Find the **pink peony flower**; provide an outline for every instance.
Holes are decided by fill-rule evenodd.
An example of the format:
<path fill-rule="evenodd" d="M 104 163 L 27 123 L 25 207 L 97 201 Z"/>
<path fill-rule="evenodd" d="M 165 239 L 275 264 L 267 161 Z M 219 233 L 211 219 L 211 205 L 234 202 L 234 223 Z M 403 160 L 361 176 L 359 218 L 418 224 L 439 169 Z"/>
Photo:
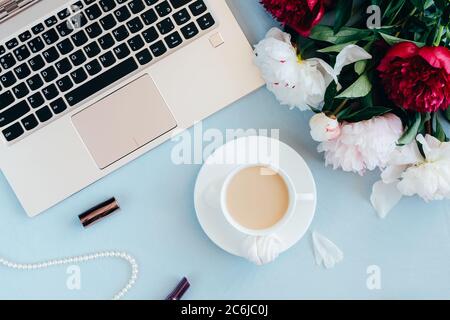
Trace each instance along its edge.
<path fill-rule="evenodd" d="M 378 167 L 383 168 L 387 165 L 391 153 L 396 147 L 396 143 L 403 133 L 403 128 L 401 120 L 395 114 L 388 114 L 386 115 L 355 123 L 344 123 L 341 128 L 341 133 L 337 138 L 327 141 L 322 142 L 318 147 L 318 152 L 325 152 L 325 157 L 326 165 L 332 165 L 334 169 L 340 168 L 345 171 L 358 173 L 362 176 L 366 170 L 373 170 Z"/>

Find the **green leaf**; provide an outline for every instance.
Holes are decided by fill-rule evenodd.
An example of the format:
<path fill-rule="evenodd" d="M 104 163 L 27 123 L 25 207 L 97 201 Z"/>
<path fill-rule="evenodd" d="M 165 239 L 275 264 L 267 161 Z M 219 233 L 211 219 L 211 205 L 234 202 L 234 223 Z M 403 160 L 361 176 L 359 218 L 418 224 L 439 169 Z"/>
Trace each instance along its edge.
<path fill-rule="evenodd" d="M 356 98 L 363 97 L 370 93 L 371 89 L 372 89 L 372 85 L 367 75 L 365 73 L 359 77 L 353 84 L 336 97 L 337 98 Z"/>
<path fill-rule="evenodd" d="M 404 133 L 400 139 L 398 140 L 398 144 L 401 145 L 406 145 L 412 142 L 416 137 L 418 133 L 418 131 L 422 121 L 422 117 L 420 113 L 415 113 L 415 117 L 411 123 L 410 124 L 408 128 Z"/>
<path fill-rule="evenodd" d="M 421 13 L 424 9 L 424 1 L 422 0 L 410 0 L 410 1 Z"/>
<path fill-rule="evenodd" d="M 353 0 L 337 0 L 336 9 L 335 21 L 333 30 L 335 34 L 339 32 L 342 27 L 347 23 L 351 16 L 352 12 L 353 4 Z"/>
<path fill-rule="evenodd" d="M 334 103 L 334 99 L 336 95 L 337 91 L 337 84 L 333 81 L 328 87 L 325 93 L 324 105 L 322 111 L 333 111 Z"/>
<path fill-rule="evenodd" d="M 368 61 L 366 60 L 362 60 L 357 62 L 356 62 L 354 66 L 355 72 L 359 75 L 360 75 L 365 71 Z"/>
<path fill-rule="evenodd" d="M 318 50 L 318 52 L 325 53 L 329 53 L 334 52 L 338 53 L 344 48 L 349 45 L 354 44 L 358 41 L 351 41 L 351 42 L 334 45 Z"/>
<path fill-rule="evenodd" d="M 448 139 L 447 138 L 444 130 L 438 118 L 438 113 L 434 113 L 433 116 L 433 121 L 434 125 L 433 136 L 437 138 L 439 141 L 444 142 Z"/>
<path fill-rule="evenodd" d="M 372 31 L 367 29 L 359 29 L 355 28 L 343 27 L 339 32 L 335 34 L 332 28 L 328 26 L 318 25 L 313 28 L 309 37 L 311 39 L 315 40 L 328 42 L 334 44 L 340 44 L 347 43 L 353 41 L 357 41 L 362 40 L 372 35 Z"/>
<path fill-rule="evenodd" d="M 392 24 L 392 23 L 400 12 L 405 4 L 406 0 L 397 0 L 393 1 L 389 1 L 389 5 L 388 6 L 384 12 L 383 17 L 383 19 L 388 19 L 388 24 Z"/>
<path fill-rule="evenodd" d="M 377 116 L 380 116 L 387 113 L 391 111 L 392 109 L 384 107 L 366 107 L 364 108 L 356 111 L 347 115 L 342 115 L 344 116 L 338 117 L 339 121 L 356 122 L 367 120 Z"/>
<path fill-rule="evenodd" d="M 401 42 L 410 42 L 415 43 L 418 47 L 422 47 L 425 46 L 425 43 L 408 40 L 400 38 L 380 32 L 381 33 L 379 33 L 382 37 L 388 44 L 392 46 Z"/>
<path fill-rule="evenodd" d="M 450 122 L 450 107 L 446 109 L 443 113 L 446 119 L 446 120 Z"/>

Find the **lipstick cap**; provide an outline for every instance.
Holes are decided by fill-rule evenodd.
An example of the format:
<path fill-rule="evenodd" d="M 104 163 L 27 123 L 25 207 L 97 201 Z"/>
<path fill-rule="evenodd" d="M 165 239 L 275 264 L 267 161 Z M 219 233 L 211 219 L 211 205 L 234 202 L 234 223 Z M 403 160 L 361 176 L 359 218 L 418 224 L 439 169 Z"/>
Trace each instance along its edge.
<path fill-rule="evenodd" d="M 86 228 L 103 219 L 111 214 L 120 208 L 119 204 L 115 198 L 112 198 L 108 200 L 99 204 L 83 213 L 79 217 L 80 221 L 85 228 Z"/>

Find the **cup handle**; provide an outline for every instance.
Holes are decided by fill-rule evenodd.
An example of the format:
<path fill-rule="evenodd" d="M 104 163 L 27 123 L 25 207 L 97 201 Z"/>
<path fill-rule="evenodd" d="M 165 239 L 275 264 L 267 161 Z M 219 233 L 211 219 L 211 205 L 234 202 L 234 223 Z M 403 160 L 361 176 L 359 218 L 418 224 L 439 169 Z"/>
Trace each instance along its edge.
<path fill-rule="evenodd" d="M 315 195 L 312 193 L 297 193 L 296 201 L 314 201 L 315 199 Z"/>

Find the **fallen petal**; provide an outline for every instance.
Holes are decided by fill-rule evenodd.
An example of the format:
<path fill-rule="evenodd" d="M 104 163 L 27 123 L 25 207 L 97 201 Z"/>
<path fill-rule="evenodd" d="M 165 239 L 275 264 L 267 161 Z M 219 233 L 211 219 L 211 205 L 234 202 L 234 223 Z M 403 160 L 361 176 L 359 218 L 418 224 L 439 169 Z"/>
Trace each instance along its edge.
<path fill-rule="evenodd" d="M 373 186 L 372 192 L 370 200 L 377 213 L 380 218 L 385 218 L 394 206 L 395 207 L 402 197 L 401 192 L 397 189 L 398 182 L 395 182 L 387 184 L 382 181 L 377 181 Z"/>
<path fill-rule="evenodd" d="M 325 268 L 329 269 L 334 267 L 338 263 L 342 261 L 344 256 L 343 253 L 332 241 L 315 231 L 312 234 L 313 243 L 315 259 L 316 260 L 316 264 L 320 265 L 322 264 Z"/>

